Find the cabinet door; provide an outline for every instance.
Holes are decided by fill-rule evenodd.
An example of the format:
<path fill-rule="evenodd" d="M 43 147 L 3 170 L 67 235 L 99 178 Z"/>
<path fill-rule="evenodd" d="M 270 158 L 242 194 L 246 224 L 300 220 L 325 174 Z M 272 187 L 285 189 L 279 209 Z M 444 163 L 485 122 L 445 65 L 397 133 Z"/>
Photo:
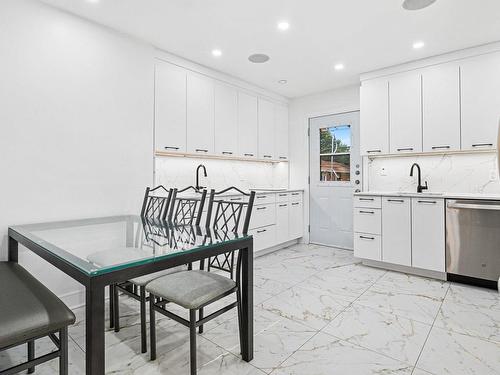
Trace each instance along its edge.
<path fill-rule="evenodd" d="M 289 202 L 276 203 L 276 239 L 277 243 L 283 243 L 289 240 Z"/>
<path fill-rule="evenodd" d="M 423 152 L 456 150 L 460 150 L 460 110 L 459 87 L 459 67 L 455 64 L 442 64 L 424 70 L 422 74 L 423 94 Z"/>
<path fill-rule="evenodd" d="M 155 147 L 157 151 L 180 152 L 186 152 L 186 70 L 167 63 L 158 62 L 155 67 Z"/>
<path fill-rule="evenodd" d="M 303 206 L 302 202 L 291 202 L 289 208 L 289 238 L 290 240 L 299 238 L 303 236 Z"/>
<path fill-rule="evenodd" d="M 288 114 L 288 107 L 281 105 L 276 105 L 275 109 L 276 123 L 275 134 L 276 156 L 278 160 L 288 160 L 288 152 L 289 130 L 288 123 L 289 119 Z"/>
<path fill-rule="evenodd" d="M 206 154 L 214 152 L 214 84 L 212 80 L 203 76 L 192 73 L 187 76 L 187 152 L 194 153 Z"/>
<path fill-rule="evenodd" d="M 389 107 L 390 121 L 390 152 L 395 153 L 422 152 L 422 117 L 421 94 L 421 73 L 411 72 L 392 76 L 389 81 L 389 99 L 390 103 Z"/>
<path fill-rule="evenodd" d="M 360 150 L 362 155 L 374 155 L 388 153 L 389 149 L 389 122 L 388 87 L 388 83 L 386 79 L 375 79 L 362 82 L 361 89 L 361 93 L 360 106 L 361 110 L 360 143 Z"/>
<path fill-rule="evenodd" d="M 258 138 L 258 119 L 257 98 L 253 96 L 240 92 L 238 94 L 238 152 L 240 156 L 257 158 Z"/>
<path fill-rule="evenodd" d="M 238 113 L 238 95 L 237 90 L 229 86 L 222 84 L 216 84 L 215 89 L 215 152 L 220 155 L 224 155 L 228 156 L 237 154 L 237 135 Z"/>
<path fill-rule="evenodd" d="M 272 102 L 259 98 L 258 103 L 258 152 L 259 158 L 266 159 L 273 159 L 275 154 L 275 106 Z"/>
<path fill-rule="evenodd" d="M 418 268 L 436 271 L 445 272 L 445 230 L 444 207 L 444 199 L 412 198 L 412 266 Z"/>
<path fill-rule="evenodd" d="M 384 197 L 382 201 L 382 261 L 394 264 L 411 266 L 411 198 L 389 197 Z"/>
<path fill-rule="evenodd" d="M 462 149 L 470 150 L 477 149 L 492 149 L 496 148 L 497 129 L 500 117 L 500 53 L 495 53 L 465 60 L 461 64 L 461 109 L 462 121 L 461 125 L 462 143 Z"/>

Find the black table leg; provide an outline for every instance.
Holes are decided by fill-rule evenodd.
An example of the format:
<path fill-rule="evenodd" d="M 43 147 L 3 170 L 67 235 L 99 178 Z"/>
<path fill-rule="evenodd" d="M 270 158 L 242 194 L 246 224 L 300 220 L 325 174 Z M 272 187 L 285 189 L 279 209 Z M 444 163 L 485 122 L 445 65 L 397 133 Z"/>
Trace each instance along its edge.
<path fill-rule="evenodd" d="M 104 316 L 105 312 L 104 303 L 104 285 L 97 285 L 91 282 L 89 286 L 86 287 L 86 375 L 105 375 L 105 357 Z"/>
<path fill-rule="evenodd" d="M 241 352 L 243 360 L 250 362 L 253 358 L 253 338 L 254 340 L 253 331 L 253 240 L 250 240 L 248 246 L 240 251 L 242 251 L 241 278 L 242 314 L 242 333 L 240 339 Z"/>
<path fill-rule="evenodd" d="M 13 238 L 9 236 L 8 245 L 8 260 L 12 262 L 18 262 L 18 242 Z"/>

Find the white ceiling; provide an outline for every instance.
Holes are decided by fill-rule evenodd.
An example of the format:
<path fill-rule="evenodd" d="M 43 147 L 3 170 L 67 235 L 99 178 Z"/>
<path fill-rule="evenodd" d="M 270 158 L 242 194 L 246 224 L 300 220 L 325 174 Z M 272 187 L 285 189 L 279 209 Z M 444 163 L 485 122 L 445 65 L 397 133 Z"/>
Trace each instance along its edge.
<path fill-rule="evenodd" d="M 45 2 L 145 40 L 159 48 L 289 97 L 296 97 L 357 83 L 360 73 L 446 52 L 500 40 L 500 0 L 440 0 L 425 10 L 409 12 L 401 7 L 402 0 L 100 0 L 95 3 L 85 0 L 42 0 Z M 251 53 L 266 53 L 272 58 L 266 64 L 252 64 L 247 59 Z M 290 29 L 285 32 L 277 30 L 276 23 L 281 20 L 290 21 Z M 421 50 L 414 50 L 411 45 L 417 40 L 422 40 L 427 44 Z M 222 49 L 223 56 L 215 59 L 211 54 L 213 48 Z M 335 71 L 332 66 L 342 62 L 346 68 L 342 71 Z M 276 82 L 285 78 L 289 83 L 282 85 Z"/>

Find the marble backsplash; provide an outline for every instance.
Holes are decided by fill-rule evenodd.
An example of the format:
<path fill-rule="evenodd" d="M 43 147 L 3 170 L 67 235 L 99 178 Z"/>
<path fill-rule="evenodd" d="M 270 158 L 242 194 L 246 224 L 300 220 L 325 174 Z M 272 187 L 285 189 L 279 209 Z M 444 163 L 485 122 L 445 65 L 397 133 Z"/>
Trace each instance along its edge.
<path fill-rule="evenodd" d="M 427 180 L 429 187 L 429 191 L 456 193 L 485 193 L 500 194 L 500 185 L 497 166 L 496 153 L 489 152 L 487 153 L 464 153 L 437 155 L 405 156 L 386 158 L 375 158 L 367 161 L 365 170 L 368 184 L 367 188 L 371 191 L 415 191 L 417 184 L 416 173 L 413 178 L 409 176 L 411 165 L 416 161 L 422 169 L 422 185 Z"/>
<path fill-rule="evenodd" d="M 196 169 L 199 164 L 205 165 L 208 177 L 203 177 L 203 173 L 200 171 L 200 185 L 219 190 L 231 186 L 235 186 L 243 190 L 247 190 L 253 188 L 288 188 L 289 178 L 289 167 L 287 162 L 273 163 L 233 160 L 211 159 L 180 157 L 164 157 L 163 156 L 155 158 L 155 184 L 162 184 L 168 187 L 184 187 L 190 185 L 195 185 L 195 175 Z"/>

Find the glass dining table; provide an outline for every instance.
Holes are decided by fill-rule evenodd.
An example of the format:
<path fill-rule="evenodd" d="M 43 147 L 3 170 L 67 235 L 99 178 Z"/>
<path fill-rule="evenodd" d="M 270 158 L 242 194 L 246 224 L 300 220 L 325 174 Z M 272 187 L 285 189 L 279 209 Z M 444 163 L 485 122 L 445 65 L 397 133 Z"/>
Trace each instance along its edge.
<path fill-rule="evenodd" d="M 237 250 L 241 251 L 241 289 L 242 307 L 241 354 L 244 361 L 253 360 L 253 240 L 251 235 L 235 233 L 195 226 L 175 226 L 163 221 L 148 220 L 134 215 L 105 217 L 14 226 L 9 227 L 9 261 L 19 262 L 19 243 L 77 281 L 85 287 L 86 351 L 86 375 L 105 375 L 105 288 L 110 285 L 122 282 L 140 276 Z M 113 260 L 105 266 L 99 266 L 88 260 L 93 253 L 107 251 Z"/>

